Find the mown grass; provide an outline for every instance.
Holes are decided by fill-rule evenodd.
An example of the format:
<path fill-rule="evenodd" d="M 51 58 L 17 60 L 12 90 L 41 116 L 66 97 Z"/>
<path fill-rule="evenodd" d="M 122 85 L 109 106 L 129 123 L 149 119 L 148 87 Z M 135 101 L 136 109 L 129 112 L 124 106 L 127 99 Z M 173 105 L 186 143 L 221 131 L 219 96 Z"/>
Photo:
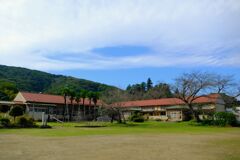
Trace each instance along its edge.
<path fill-rule="evenodd" d="M 101 122 L 91 122 L 69 123 L 57 123 L 51 122 L 47 124 L 52 126 L 52 129 L 40 129 L 36 128 L 30 129 L 0 129 L 0 134 L 19 134 L 23 135 L 44 136 L 54 136 L 58 137 L 67 136 L 77 136 L 100 135 L 106 135 L 129 134 L 176 134 L 180 133 L 193 134 L 206 134 L 217 133 L 232 132 L 236 132 L 240 133 L 240 128 L 226 127 L 199 126 L 192 125 L 188 122 L 181 122 L 177 123 L 171 122 L 161 122 L 150 121 L 142 123 L 137 123 L 129 122 L 126 124 L 111 123 Z M 101 126 L 99 127 L 85 127 L 83 126 Z"/>

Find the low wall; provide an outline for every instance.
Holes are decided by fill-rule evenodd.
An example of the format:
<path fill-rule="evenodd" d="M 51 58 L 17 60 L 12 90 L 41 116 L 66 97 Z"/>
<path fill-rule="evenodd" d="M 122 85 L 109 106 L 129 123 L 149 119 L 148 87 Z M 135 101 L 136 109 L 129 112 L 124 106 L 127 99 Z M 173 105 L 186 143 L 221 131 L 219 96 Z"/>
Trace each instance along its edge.
<path fill-rule="evenodd" d="M 152 120 L 156 120 L 167 121 L 168 119 L 168 117 L 166 116 L 149 116 L 149 119 Z"/>

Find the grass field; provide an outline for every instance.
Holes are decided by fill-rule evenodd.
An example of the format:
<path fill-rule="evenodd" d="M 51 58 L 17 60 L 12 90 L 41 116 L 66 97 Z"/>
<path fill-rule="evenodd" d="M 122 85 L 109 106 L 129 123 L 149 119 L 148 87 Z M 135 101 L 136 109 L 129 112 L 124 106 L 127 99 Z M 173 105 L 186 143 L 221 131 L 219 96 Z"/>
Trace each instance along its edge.
<path fill-rule="evenodd" d="M 118 160 L 122 159 L 137 160 L 141 159 L 146 160 L 164 159 L 169 160 L 175 159 L 198 160 L 206 159 L 207 160 L 240 160 L 240 128 L 223 127 L 195 126 L 191 125 L 187 122 L 176 123 L 152 122 L 120 124 L 100 123 L 89 123 L 86 125 L 95 126 L 104 126 L 95 128 L 81 127 L 87 124 L 83 122 L 81 123 L 66 123 L 62 124 L 56 123 L 48 123 L 54 128 L 50 129 L 0 129 L 0 143 L 1 147 L 0 152 L 0 158 L 5 160 L 10 159 L 28 160 L 32 159 L 36 160 L 49 159 L 57 160 L 66 159 L 94 159 L 107 160 L 114 159 Z"/>

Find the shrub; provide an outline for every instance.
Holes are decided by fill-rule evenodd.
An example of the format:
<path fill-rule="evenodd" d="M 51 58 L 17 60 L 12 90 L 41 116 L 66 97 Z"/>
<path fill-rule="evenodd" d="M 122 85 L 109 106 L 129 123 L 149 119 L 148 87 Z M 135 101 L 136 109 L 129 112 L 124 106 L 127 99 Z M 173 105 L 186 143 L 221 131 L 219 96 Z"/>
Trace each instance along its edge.
<path fill-rule="evenodd" d="M 142 117 L 137 117 L 139 118 L 135 118 L 134 117 L 133 122 L 144 122 L 144 118 Z"/>
<path fill-rule="evenodd" d="M 218 112 L 214 114 L 214 124 L 220 126 L 224 126 L 228 125 L 235 126 L 237 123 L 235 115 L 233 113 L 225 112 Z"/>
<path fill-rule="evenodd" d="M 10 125 L 10 120 L 7 118 L 0 118 L 0 126 L 4 127 L 5 128 L 10 127 L 11 123 Z"/>
<path fill-rule="evenodd" d="M 0 112 L 5 113 L 9 111 L 10 110 L 10 106 L 6 105 L 0 105 Z"/>
<path fill-rule="evenodd" d="M 43 125 L 39 126 L 39 128 L 44 129 L 48 129 L 53 128 L 51 126 L 47 125 Z"/>
<path fill-rule="evenodd" d="M 214 121 L 211 119 L 203 119 L 201 122 L 202 125 L 205 126 L 214 125 Z"/>
<path fill-rule="evenodd" d="M 16 125 L 19 127 L 25 128 L 29 128 L 36 127 L 36 125 L 33 119 L 28 117 L 23 116 L 18 118 L 17 119 Z"/>
<path fill-rule="evenodd" d="M 144 122 L 144 118 L 142 114 L 139 112 L 135 111 L 129 118 L 130 121 L 137 122 Z"/>
<path fill-rule="evenodd" d="M 9 113 L 10 116 L 14 117 L 14 121 L 15 121 L 15 117 L 20 116 L 24 114 L 24 109 L 20 106 L 16 106 L 12 108 Z"/>

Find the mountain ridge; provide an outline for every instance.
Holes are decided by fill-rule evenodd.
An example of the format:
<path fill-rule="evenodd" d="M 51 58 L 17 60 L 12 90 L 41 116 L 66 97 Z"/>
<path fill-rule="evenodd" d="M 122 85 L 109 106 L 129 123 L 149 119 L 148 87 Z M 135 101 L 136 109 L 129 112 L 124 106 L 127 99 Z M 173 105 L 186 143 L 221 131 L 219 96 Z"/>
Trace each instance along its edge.
<path fill-rule="evenodd" d="M 102 92 L 111 89 L 118 89 L 117 87 L 101 83 L 88 80 L 80 78 L 78 78 L 70 76 L 58 75 L 45 72 L 21 67 L 9 66 L 4 65 L 0 65 L 0 83 L 7 82 L 11 83 L 16 86 L 17 90 L 20 91 L 39 93 L 39 92 L 51 94 L 61 94 L 61 91 L 64 86 L 68 86 L 77 92 L 84 89 L 84 90 Z"/>

